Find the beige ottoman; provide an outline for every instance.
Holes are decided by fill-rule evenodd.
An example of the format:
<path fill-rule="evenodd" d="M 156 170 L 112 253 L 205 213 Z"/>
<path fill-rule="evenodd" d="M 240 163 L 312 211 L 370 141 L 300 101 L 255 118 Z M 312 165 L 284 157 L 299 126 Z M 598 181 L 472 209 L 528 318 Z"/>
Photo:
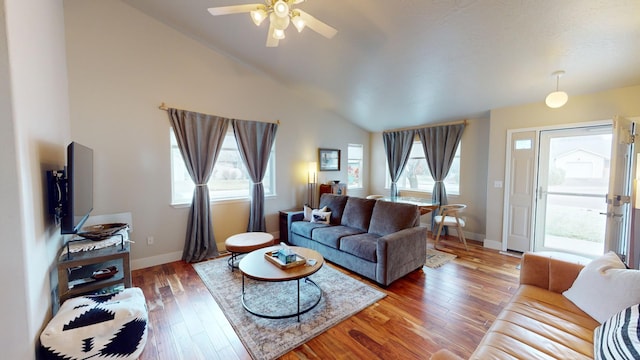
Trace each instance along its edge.
<path fill-rule="evenodd" d="M 263 232 L 248 232 L 246 233 L 236 234 L 226 239 L 225 244 L 226 249 L 231 252 L 231 256 L 228 260 L 228 264 L 232 271 L 237 267 L 236 263 L 239 255 L 251 252 L 255 250 L 273 245 L 274 238 L 271 234 Z"/>

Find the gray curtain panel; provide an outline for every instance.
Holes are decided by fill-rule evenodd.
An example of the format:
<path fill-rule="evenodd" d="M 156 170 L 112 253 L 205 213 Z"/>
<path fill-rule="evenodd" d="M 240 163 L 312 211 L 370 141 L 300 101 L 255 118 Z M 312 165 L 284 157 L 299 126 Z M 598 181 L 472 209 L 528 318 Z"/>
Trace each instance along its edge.
<path fill-rule="evenodd" d="M 239 150 L 252 182 L 250 209 L 250 215 L 247 230 L 248 232 L 261 231 L 266 231 L 264 212 L 264 189 L 262 181 L 266 172 L 270 154 L 275 138 L 278 127 L 278 124 L 252 121 L 234 120 L 232 123 Z"/>
<path fill-rule="evenodd" d="M 168 112 L 171 125 L 174 131 L 180 151 L 184 160 L 187 170 L 196 185 L 194 191 L 187 227 L 183 256 L 183 260 L 187 262 L 196 262 L 219 254 L 213 232 L 208 183 L 223 142 L 230 120 L 226 118 L 170 108 Z"/>
<path fill-rule="evenodd" d="M 411 149 L 415 136 L 415 130 L 403 130 L 405 131 L 385 132 L 383 134 L 383 140 L 392 183 L 391 186 L 390 197 L 398 197 L 397 182 L 408 161 Z"/>
<path fill-rule="evenodd" d="M 422 144 L 426 159 L 431 175 L 435 182 L 432 193 L 432 202 L 441 205 L 447 205 L 447 200 L 446 189 L 443 181 L 447 176 L 452 163 L 464 129 L 464 124 L 442 126 L 421 128 L 416 130 Z M 435 217 L 435 211 L 431 218 Z"/>

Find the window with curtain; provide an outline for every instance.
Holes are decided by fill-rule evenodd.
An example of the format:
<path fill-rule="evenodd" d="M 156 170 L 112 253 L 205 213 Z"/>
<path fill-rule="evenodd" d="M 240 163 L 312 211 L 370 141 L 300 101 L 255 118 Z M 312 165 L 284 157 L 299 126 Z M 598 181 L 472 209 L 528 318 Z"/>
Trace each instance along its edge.
<path fill-rule="evenodd" d="M 409 160 L 397 184 L 399 190 L 404 190 L 431 193 L 435 182 L 430 174 L 421 142 L 419 140 L 413 142 Z M 459 195 L 460 165 L 460 153 L 462 145 L 461 142 L 456 151 L 452 165 L 448 174 L 444 181 L 446 188 L 447 194 L 452 195 Z M 386 187 L 390 187 L 391 181 L 387 174 Z"/>
<path fill-rule="evenodd" d="M 348 144 L 347 154 L 348 170 L 348 180 L 347 187 L 350 189 L 358 189 L 363 187 L 362 173 L 363 169 L 363 144 Z"/>
<path fill-rule="evenodd" d="M 223 145 L 213 170 L 212 175 L 208 183 L 211 201 L 249 198 L 251 182 L 239 153 L 237 144 L 231 125 L 224 139 Z M 194 185 L 187 171 L 175 138 L 174 132 L 170 128 L 171 163 L 172 175 L 171 179 L 172 193 L 172 205 L 188 204 L 192 201 Z M 270 154 L 269 163 L 263 182 L 265 196 L 275 196 L 275 144 Z"/>

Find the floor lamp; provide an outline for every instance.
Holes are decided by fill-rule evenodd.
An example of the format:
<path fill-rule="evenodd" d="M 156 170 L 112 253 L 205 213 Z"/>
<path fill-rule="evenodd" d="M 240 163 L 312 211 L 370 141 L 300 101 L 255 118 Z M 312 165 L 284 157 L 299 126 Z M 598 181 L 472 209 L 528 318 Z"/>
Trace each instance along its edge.
<path fill-rule="evenodd" d="M 315 208 L 315 200 L 317 181 L 317 175 L 316 171 L 317 167 L 317 162 L 309 162 L 308 167 L 308 177 L 307 188 L 308 186 L 307 203 L 310 208 Z"/>

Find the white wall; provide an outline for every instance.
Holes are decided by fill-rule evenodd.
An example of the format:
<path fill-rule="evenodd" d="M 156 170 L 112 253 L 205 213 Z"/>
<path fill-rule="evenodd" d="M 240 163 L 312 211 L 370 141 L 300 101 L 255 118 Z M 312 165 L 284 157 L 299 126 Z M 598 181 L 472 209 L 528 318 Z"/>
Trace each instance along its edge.
<path fill-rule="evenodd" d="M 495 109 L 491 111 L 490 127 L 488 176 L 486 183 L 487 202 L 486 211 L 487 221 L 485 246 L 497 249 L 502 249 L 503 203 L 504 199 L 503 188 L 493 188 L 494 180 L 503 181 L 505 176 L 506 146 L 506 138 L 507 130 L 567 124 L 611 119 L 616 115 L 632 117 L 640 115 L 640 86 L 633 86 L 593 94 L 576 96 L 569 94 L 569 101 L 564 107 L 557 109 L 550 109 L 542 102 L 507 108 Z"/>
<path fill-rule="evenodd" d="M 317 160 L 317 147 L 338 148 L 342 150 L 342 164 L 346 164 L 347 143 L 361 143 L 368 149 L 369 133 L 297 96 L 295 92 L 273 80 L 210 49 L 119 1 L 79 0 L 65 0 L 72 139 L 95 149 L 95 214 L 132 212 L 134 226 L 132 251 L 133 267 L 140 267 L 178 259 L 182 252 L 189 209 L 170 207 L 170 181 L 169 124 L 166 112 L 157 109 L 162 101 L 173 107 L 239 119 L 281 122 L 276 139 L 276 159 L 277 197 L 266 199 L 267 231 L 278 234 L 278 210 L 301 206 L 306 198 L 307 162 Z M 215 236 L 221 250 L 226 237 L 247 230 L 249 201 L 224 202 L 214 203 L 212 212 Z M 346 165 L 338 173 L 319 173 L 319 180 L 338 179 L 347 180 Z M 146 236 L 155 236 L 155 245 L 146 245 Z"/>
<path fill-rule="evenodd" d="M 488 158 L 489 119 L 469 119 L 461 140 L 461 168 L 460 195 L 454 195 L 448 194 L 448 203 L 462 203 L 468 206 L 462 214 L 466 219 L 465 234 L 468 238 L 482 241 L 485 236 L 486 181 Z M 373 162 L 371 168 L 371 181 L 370 185 L 371 193 L 388 195 L 390 190 L 384 186 L 387 177 L 386 168 L 386 157 L 381 133 L 373 133 L 371 137 L 371 157 Z M 431 193 L 401 191 L 402 196 L 422 197 L 431 200 Z M 422 217 L 423 225 L 430 226 L 430 215 Z"/>
<path fill-rule="evenodd" d="M 56 284 L 54 266 L 56 253 L 62 243 L 62 238 L 46 212 L 46 198 L 45 170 L 61 167 L 64 163 L 64 147 L 69 138 L 68 101 L 62 2 L 57 0 L 5 0 L 1 2 L 4 13 L 0 26 L 0 116 L 0 143 L 4 144 L 0 156 L 3 178 L 0 193 L 0 238 L 5 246 L 0 259 L 2 284 L 5 291 L 1 313 L 5 325 L 0 332 L 2 357 L 8 359 L 33 359 L 36 341 L 51 312 L 51 283 Z"/>

